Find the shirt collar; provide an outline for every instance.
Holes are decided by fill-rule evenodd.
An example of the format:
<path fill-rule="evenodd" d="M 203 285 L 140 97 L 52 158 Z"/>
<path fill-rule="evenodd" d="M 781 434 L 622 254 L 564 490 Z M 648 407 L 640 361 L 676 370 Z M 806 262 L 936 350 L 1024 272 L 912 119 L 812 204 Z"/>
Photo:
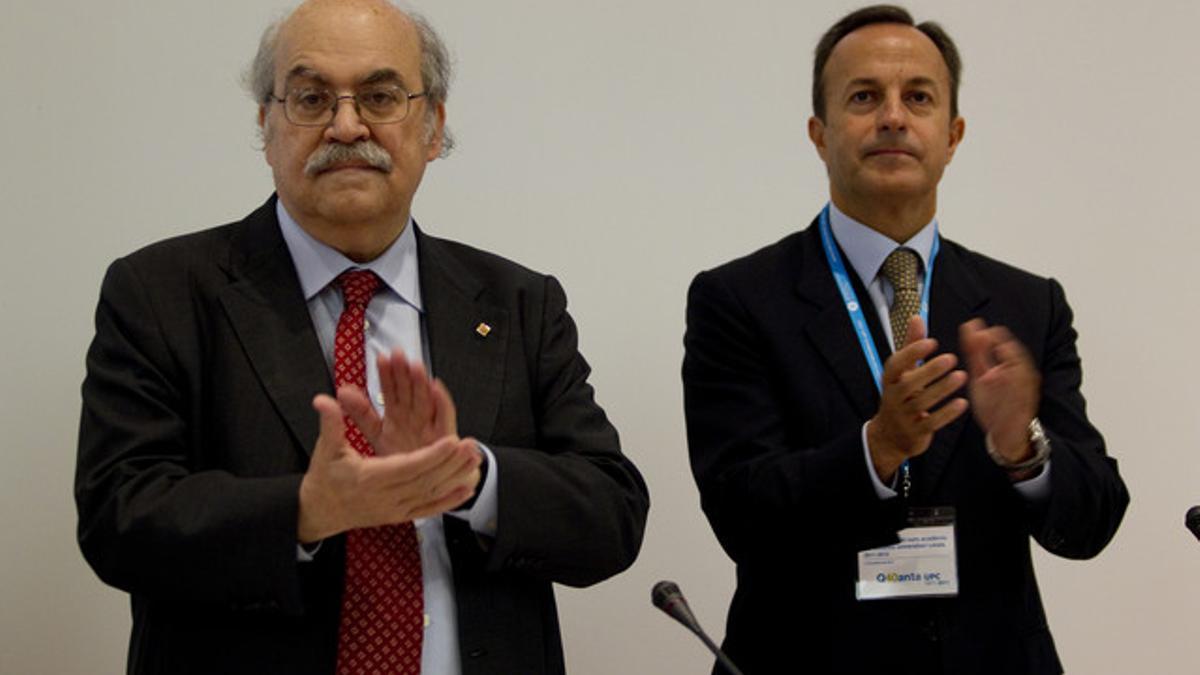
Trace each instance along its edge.
<path fill-rule="evenodd" d="M 830 226 L 835 239 L 864 285 L 869 285 L 874 281 L 884 261 L 891 252 L 901 246 L 909 248 L 918 254 L 921 262 L 921 273 L 928 268 L 929 258 L 937 228 L 936 218 L 932 220 L 906 242 L 900 244 L 866 225 L 857 221 L 840 211 L 834 204 L 830 201 Z"/>
<path fill-rule="evenodd" d="M 335 249 L 315 239 L 292 218 L 281 201 L 277 200 L 276 211 L 281 231 L 296 269 L 305 299 L 309 301 L 324 289 L 341 273 L 350 269 L 366 269 L 375 272 L 386 286 L 419 311 L 423 311 L 420 289 L 414 222 L 410 217 L 400 236 L 378 257 L 366 263 L 359 264 L 351 260 Z"/>

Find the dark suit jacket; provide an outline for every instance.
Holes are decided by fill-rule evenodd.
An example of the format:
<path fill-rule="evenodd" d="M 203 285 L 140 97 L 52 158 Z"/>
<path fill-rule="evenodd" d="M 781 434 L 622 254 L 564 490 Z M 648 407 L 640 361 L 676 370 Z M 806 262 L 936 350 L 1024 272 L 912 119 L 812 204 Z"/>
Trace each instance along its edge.
<path fill-rule="evenodd" d="M 344 537 L 327 540 L 312 563 L 296 562 L 298 487 L 319 429 L 310 399 L 333 388 L 271 201 L 241 222 L 162 242 L 115 261 L 106 275 L 96 316 L 96 335 L 88 353 L 76 482 L 80 546 L 101 579 L 131 593 L 133 613 L 129 673 L 333 673 L 344 556 Z M 480 250 L 417 233 L 431 365 L 456 397 L 460 433 L 488 443 L 498 461 L 498 535 L 484 546 L 461 520 L 444 518 L 455 579 L 463 673 L 559 673 L 564 667 L 551 581 L 583 587 L 630 566 L 640 546 L 649 498 L 638 470 L 620 453 L 617 433 L 595 401 L 562 290 L 557 281 Z M 481 320 L 494 328 L 485 339 L 474 332 Z"/>
<path fill-rule="evenodd" d="M 879 395 L 831 275 L 815 224 L 762 250 L 696 276 L 689 292 L 683 373 L 690 455 L 704 510 L 722 546 L 737 565 L 737 589 L 729 611 L 725 647 L 746 673 L 850 673 L 891 672 L 1025 675 L 1062 672 L 1038 593 L 1030 556 L 1029 536 L 1057 555 L 1080 559 L 1096 555 L 1114 535 L 1129 498 L 1112 459 L 1106 456 L 1102 437 L 1086 418 L 1072 316 L 1060 286 L 943 240 L 931 284 L 930 331 L 942 351 L 958 352 L 958 325 L 972 317 L 1007 326 L 1031 352 L 1043 377 L 1039 414 L 1052 442 L 1051 496 L 1043 508 L 1030 507 L 986 454 L 981 431 L 969 413 L 936 434 L 929 451 L 913 460 L 911 505 L 955 506 L 960 590 L 957 599 L 855 601 L 856 551 L 894 542 L 907 506 L 902 499 L 879 500 L 871 484 L 861 441 L 862 424 L 876 413 Z M 876 314 L 869 306 L 865 313 L 882 355 L 889 355 Z M 869 297 L 852 272 L 860 300 Z"/>

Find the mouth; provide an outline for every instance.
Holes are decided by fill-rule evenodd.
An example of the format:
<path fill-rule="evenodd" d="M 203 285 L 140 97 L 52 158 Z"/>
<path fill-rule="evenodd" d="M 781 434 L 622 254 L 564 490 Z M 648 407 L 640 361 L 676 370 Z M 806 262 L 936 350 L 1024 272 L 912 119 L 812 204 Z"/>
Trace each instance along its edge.
<path fill-rule="evenodd" d="M 383 169 L 365 162 L 350 162 L 348 163 L 339 163 L 320 170 L 315 173 L 318 175 L 356 171 L 386 173 Z"/>
<path fill-rule="evenodd" d="M 904 156 L 916 158 L 916 155 L 912 152 L 903 148 L 879 148 L 866 152 L 865 157 L 895 157 Z"/>
<path fill-rule="evenodd" d="M 877 148 L 873 150 L 868 150 L 863 156 L 868 158 L 873 157 L 912 157 L 915 161 L 918 155 L 912 151 L 905 148 Z"/>

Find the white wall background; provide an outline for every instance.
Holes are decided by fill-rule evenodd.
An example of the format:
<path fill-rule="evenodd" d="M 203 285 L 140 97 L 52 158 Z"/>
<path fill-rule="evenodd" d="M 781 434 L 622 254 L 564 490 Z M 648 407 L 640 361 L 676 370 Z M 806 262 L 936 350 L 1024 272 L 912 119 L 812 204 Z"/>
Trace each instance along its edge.
<path fill-rule="evenodd" d="M 693 273 L 768 243 L 806 224 L 825 199 L 823 171 L 804 134 L 812 48 L 823 29 L 858 3 L 769 1 L 728 3 L 663 0 L 448 2 L 418 2 L 449 41 L 460 69 L 448 110 L 461 148 L 427 172 L 415 213 L 435 234 L 466 240 L 559 276 L 568 290 L 600 396 L 651 486 L 653 505 L 643 554 L 632 570 L 594 589 L 559 593 L 569 668 L 579 674 L 705 672 L 710 660 L 691 636 L 649 606 L 649 587 L 661 577 L 678 580 L 710 633 L 720 636 L 734 573 L 703 520 L 687 466 L 679 375 L 685 289 Z M 1094 562 L 1066 562 L 1039 553 L 1037 563 L 1052 625 L 1069 673 L 1195 673 L 1200 667 L 1192 640 L 1200 627 L 1200 545 L 1181 526 L 1185 508 L 1200 501 L 1200 394 L 1195 383 L 1197 209 L 1200 4 L 1185 0 L 1020 2 L 920 0 L 910 4 L 918 18 L 938 18 L 959 41 L 967 64 L 961 102 L 969 132 L 943 184 L 940 216 L 946 236 L 1064 282 L 1076 310 L 1091 416 L 1105 432 L 1133 495 L 1132 504 L 1116 541 Z M 0 211 L 4 244 L 0 254 L 0 454 L 0 673 L 122 673 L 129 620 L 127 599 L 94 578 L 74 544 L 71 489 L 82 364 L 102 272 L 110 260 L 153 240 L 239 218 L 270 194 L 270 176 L 255 146 L 253 106 L 237 85 L 262 27 L 283 3 L 7 0 L 0 28 Z"/>

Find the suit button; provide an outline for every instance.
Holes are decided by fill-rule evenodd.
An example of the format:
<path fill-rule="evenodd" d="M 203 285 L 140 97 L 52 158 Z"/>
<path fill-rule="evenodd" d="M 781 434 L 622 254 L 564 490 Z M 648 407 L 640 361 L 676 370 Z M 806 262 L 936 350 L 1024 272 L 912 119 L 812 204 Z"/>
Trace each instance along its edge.
<path fill-rule="evenodd" d="M 928 641 L 933 642 L 938 642 L 940 638 L 935 621 L 931 619 L 923 624 L 921 628 L 921 632 Z"/>
<path fill-rule="evenodd" d="M 487 650 L 482 648 L 477 648 L 469 651 L 467 654 L 469 658 L 480 658 L 487 655 Z"/>

